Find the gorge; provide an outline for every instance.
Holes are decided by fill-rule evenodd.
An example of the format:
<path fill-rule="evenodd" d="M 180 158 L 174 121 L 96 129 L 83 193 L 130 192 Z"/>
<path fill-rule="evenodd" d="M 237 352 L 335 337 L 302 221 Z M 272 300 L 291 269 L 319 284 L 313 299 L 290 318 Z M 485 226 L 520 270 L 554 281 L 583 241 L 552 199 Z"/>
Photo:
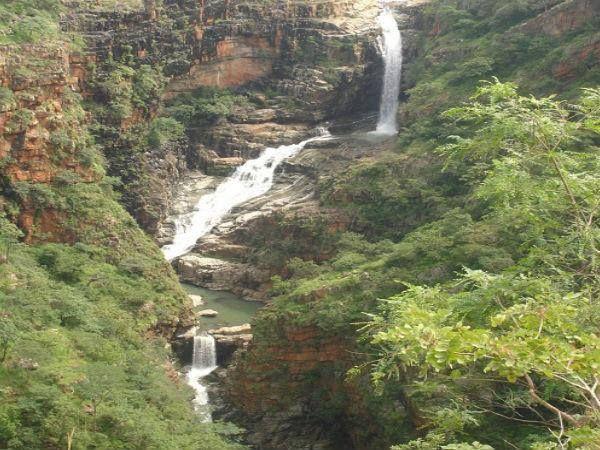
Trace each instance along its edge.
<path fill-rule="evenodd" d="M 309 143 L 333 139 L 325 128 L 317 128 L 318 136 L 303 141 L 297 144 L 283 145 L 275 148 L 267 147 L 258 158 L 249 160 L 237 168 L 233 174 L 218 185 L 214 191 L 201 197 L 194 207 L 192 212 L 181 214 L 173 219 L 175 227 L 172 243 L 165 245 L 162 250 L 169 262 L 191 251 L 200 238 L 209 232 L 221 222 L 226 215 L 231 214 L 232 209 L 266 193 L 272 188 L 275 171 L 281 162 L 298 154 Z M 402 43 L 399 29 L 390 9 L 384 5 L 377 21 L 382 28 L 381 51 L 384 61 L 384 69 L 379 117 L 376 130 L 377 134 L 392 135 L 397 133 L 396 119 L 400 89 L 402 62 Z M 191 368 L 187 374 L 188 384 L 196 391 L 195 408 L 206 408 L 209 400 L 206 388 L 201 379 L 209 375 L 216 367 L 216 348 L 214 338 L 204 330 L 198 330 L 193 342 L 193 359 Z M 203 409 L 202 414 L 210 421 L 210 413 Z"/>
<path fill-rule="evenodd" d="M 0 4 L 0 438 L 0 448 L 25 449 L 378 450 L 596 449 L 600 441 L 598 361 L 598 204 L 600 72 L 599 0 L 315 0 L 8 0 Z"/>

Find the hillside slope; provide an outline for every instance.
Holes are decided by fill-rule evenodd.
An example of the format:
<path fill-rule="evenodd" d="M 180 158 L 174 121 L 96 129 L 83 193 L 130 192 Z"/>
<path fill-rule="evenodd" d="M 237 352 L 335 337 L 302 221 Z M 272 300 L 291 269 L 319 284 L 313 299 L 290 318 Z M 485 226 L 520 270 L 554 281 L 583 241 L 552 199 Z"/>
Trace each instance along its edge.
<path fill-rule="evenodd" d="M 227 393 L 266 448 L 278 448 L 280 438 L 334 432 L 325 448 L 387 448 L 390 444 L 422 438 L 399 448 L 487 448 L 455 443 L 478 441 L 497 448 L 555 448 L 562 421 L 539 404 L 577 402 L 582 392 L 570 389 L 560 372 L 550 375 L 522 349 L 514 349 L 536 383 L 528 395 L 526 375 L 512 376 L 498 366 L 482 367 L 479 359 L 471 364 L 451 357 L 456 341 L 469 339 L 467 334 L 448 335 L 462 323 L 493 339 L 529 339 L 523 323 L 508 331 L 496 328 L 496 315 L 529 303 L 529 295 L 560 309 L 547 292 L 583 299 L 574 306 L 582 313 L 568 320 L 592 341 L 582 348 L 556 329 L 547 336 L 534 333 L 529 343 L 541 355 L 554 346 L 580 351 L 589 364 L 580 374 L 593 386 L 589 371 L 597 366 L 597 329 L 590 320 L 596 309 L 597 271 L 578 258 L 594 258 L 593 254 L 571 256 L 570 245 L 597 245 L 597 225 L 593 209 L 598 194 L 593 180 L 598 150 L 597 128 L 583 124 L 575 111 L 586 111 L 588 124 L 597 123 L 597 93 L 581 91 L 582 87 L 594 88 L 600 82 L 598 59 L 599 2 L 579 1 L 551 2 L 437 1 L 418 6 L 398 5 L 399 18 L 419 24 L 421 44 L 405 68 L 404 97 L 399 116 L 402 129 L 395 147 L 356 161 L 346 172 L 320 174 L 321 205 L 344 210 L 353 233 L 320 235 L 317 241 L 338 248 L 337 256 L 326 262 L 293 259 L 282 273 L 284 279 L 274 283 L 272 304 L 254 321 L 255 340 L 230 371 Z M 562 131 L 532 128 L 533 136 L 545 132 L 560 152 L 562 169 L 577 187 L 576 200 L 586 212 L 590 235 L 572 236 L 568 197 L 556 184 L 561 178 L 546 166 L 536 142 L 519 133 L 519 123 L 529 124 L 536 110 Z M 585 417 L 569 425 L 572 448 L 596 448 L 595 415 L 583 406 L 572 408 Z M 493 76 L 520 84 L 519 94 L 554 95 L 572 101 L 584 95 L 581 106 L 557 105 L 551 99 L 530 102 L 516 95 L 513 85 L 495 84 Z M 491 80 L 470 109 L 441 114 L 474 96 L 481 79 Z M 497 296 L 502 307 L 491 307 L 484 299 Z M 370 319 L 365 313 L 377 315 L 369 329 L 358 332 Z M 261 253 L 265 259 L 280 249 L 275 246 Z M 417 351 L 437 346 L 440 355 Z M 275 431 L 268 435 L 259 432 L 263 426 Z M 415 329 L 414 337 L 401 329 Z M 505 386 L 497 379 L 509 376 Z"/>

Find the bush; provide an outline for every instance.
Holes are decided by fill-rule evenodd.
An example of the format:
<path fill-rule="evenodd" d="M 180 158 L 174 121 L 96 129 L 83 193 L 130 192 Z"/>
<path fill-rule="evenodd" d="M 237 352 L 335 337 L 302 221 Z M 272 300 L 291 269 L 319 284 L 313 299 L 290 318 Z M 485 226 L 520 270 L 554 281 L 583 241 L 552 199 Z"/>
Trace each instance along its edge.
<path fill-rule="evenodd" d="M 159 117 L 151 123 L 147 139 L 150 146 L 155 147 L 159 147 L 168 142 L 176 141 L 177 140 L 184 136 L 184 126 L 176 120 L 168 117 Z"/>
<path fill-rule="evenodd" d="M 16 106 L 15 96 L 12 90 L 6 87 L 0 86 L 0 112 L 8 111 Z"/>
<path fill-rule="evenodd" d="M 16 111 L 12 113 L 8 122 L 6 125 L 6 129 L 7 133 L 12 134 L 21 133 L 27 130 L 30 124 L 34 121 L 35 117 L 35 113 L 29 109 L 23 108 Z"/>
<path fill-rule="evenodd" d="M 248 101 L 245 96 L 236 95 L 227 90 L 221 90 L 214 88 L 200 88 L 189 94 L 181 94 L 174 99 L 168 104 L 167 113 L 178 121 L 184 124 L 189 128 L 199 128 L 207 126 L 213 123 L 221 117 L 226 117 L 232 110 L 236 106 L 241 106 L 246 105 Z"/>

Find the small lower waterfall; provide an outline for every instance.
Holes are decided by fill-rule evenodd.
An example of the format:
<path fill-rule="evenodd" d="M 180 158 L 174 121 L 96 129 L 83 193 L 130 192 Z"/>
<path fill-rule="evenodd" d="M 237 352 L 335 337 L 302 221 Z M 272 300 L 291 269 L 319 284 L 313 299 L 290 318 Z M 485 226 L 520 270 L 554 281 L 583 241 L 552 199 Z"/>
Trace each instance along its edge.
<path fill-rule="evenodd" d="M 207 387 L 202 384 L 201 379 L 209 374 L 217 368 L 216 359 L 216 346 L 215 339 L 210 335 L 206 333 L 204 334 L 195 336 L 193 346 L 193 359 L 192 366 L 187 375 L 188 384 L 195 390 L 196 396 L 193 401 L 195 410 L 201 414 L 204 421 L 211 421 L 210 411 L 207 410 L 208 399 Z"/>
<path fill-rule="evenodd" d="M 220 184 L 215 191 L 202 197 L 198 202 L 193 212 L 189 214 L 180 216 L 176 220 L 176 233 L 172 244 L 164 246 L 162 250 L 169 261 L 186 253 L 192 249 L 198 239 L 209 232 L 215 226 L 236 206 L 268 192 L 272 188 L 275 170 L 282 161 L 295 155 L 303 149 L 308 143 L 318 140 L 328 139 L 330 135 L 326 130 L 319 130 L 323 135 L 311 138 L 297 144 L 285 145 L 275 148 L 267 148 L 258 158 L 246 161 L 243 165 L 237 168 L 235 173 Z"/>
<path fill-rule="evenodd" d="M 236 206 L 264 194 L 272 188 L 275 171 L 282 161 L 297 154 L 310 142 L 328 139 L 332 136 L 324 129 L 319 129 L 320 136 L 314 137 L 293 145 L 285 145 L 275 148 L 268 148 L 256 159 L 247 161 L 217 187 L 215 191 L 200 198 L 192 213 L 181 215 L 175 219 L 176 231 L 173 243 L 162 248 L 165 257 L 171 260 L 186 253 L 192 249 L 198 239 L 209 232 L 215 226 Z M 192 366 L 187 375 L 187 382 L 195 391 L 194 407 L 204 421 L 211 421 L 211 415 L 208 406 L 208 390 L 201 380 L 217 368 L 215 339 L 210 335 L 205 333 L 194 337 L 193 360 Z"/>
<path fill-rule="evenodd" d="M 383 33 L 381 42 L 384 61 L 384 77 L 379 116 L 376 133 L 387 135 L 393 135 L 398 132 L 397 123 L 397 109 L 398 109 L 403 58 L 402 47 L 402 37 L 397 23 L 391 10 L 384 4 L 383 9 L 378 19 L 380 25 Z"/>

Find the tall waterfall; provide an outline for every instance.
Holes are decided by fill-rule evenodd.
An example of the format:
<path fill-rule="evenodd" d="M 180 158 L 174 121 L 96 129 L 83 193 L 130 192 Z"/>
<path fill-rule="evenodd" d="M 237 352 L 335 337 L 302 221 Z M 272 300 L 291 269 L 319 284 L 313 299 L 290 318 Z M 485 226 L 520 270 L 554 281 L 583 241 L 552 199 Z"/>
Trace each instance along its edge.
<path fill-rule="evenodd" d="M 310 142 L 329 138 L 330 134 L 323 130 L 323 135 L 306 140 L 298 144 L 281 146 L 276 148 L 267 148 L 258 158 L 248 161 L 237 169 L 235 173 L 220 184 L 215 191 L 202 197 L 196 205 L 192 213 L 178 217 L 175 224 L 176 228 L 176 233 L 172 244 L 164 246 L 162 250 L 169 261 L 186 253 L 192 249 L 199 238 L 206 234 L 215 226 L 236 206 L 266 193 L 272 186 L 276 168 L 282 161 L 297 154 Z"/>
<path fill-rule="evenodd" d="M 378 20 L 383 32 L 382 37 L 382 51 L 384 59 L 384 73 L 383 86 L 378 123 L 376 129 L 376 133 L 388 135 L 393 135 L 398 132 L 396 118 L 398 109 L 403 57 L 402 50 L 402 37 L 397 23 L 391 10 L 385 4 Z"/>
<path fill-rule="evenodd" d="M 195 335 L 194 342 L 192 367 L 187 375 L 188 384 L 195 390 L 196 394 L 193 403 L 196 410 L 201 414 L 204 421 L 211 421 L 210 413 L 206 408 L 208 401 L 207 387 L 202 384 L 201 379 L 205 377 L 217 368 L 216 359 L 216 346 L 214 338 L 210 334 Z"/>

